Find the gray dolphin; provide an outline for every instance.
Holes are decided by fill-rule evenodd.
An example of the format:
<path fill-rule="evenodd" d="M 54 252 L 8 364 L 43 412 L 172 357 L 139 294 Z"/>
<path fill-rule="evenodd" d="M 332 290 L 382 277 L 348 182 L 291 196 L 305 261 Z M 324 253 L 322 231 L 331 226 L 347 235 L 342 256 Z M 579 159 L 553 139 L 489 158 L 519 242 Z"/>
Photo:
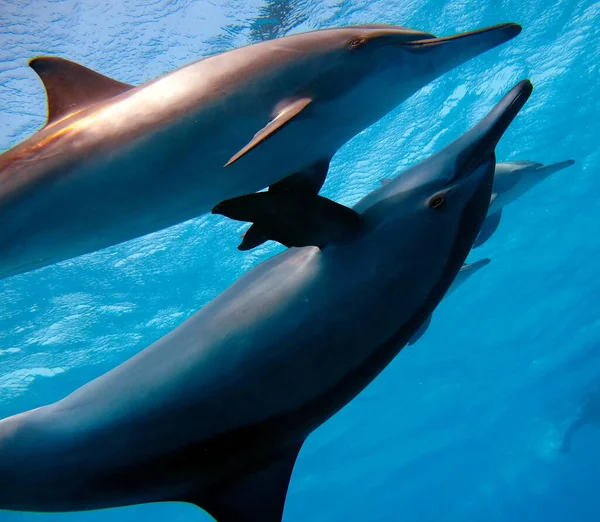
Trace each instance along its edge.
<path fill-rule="evenodd" d="M 487 217 L 474 244 L 474 248 L 483 245 L 494 234 L 498 227 L 502 216 L 502 211 L 505 206 L 513 202 L 551 175 L 574 164 L 573 159 L 549 165 L 527 161 L 506 162 L 497 164 L 490 206 Z"/>
<path fill-rule="evenodd" d="M 129 360 L 56 403 L 0 421 L 0 509 L 44 511 L 74 511 L 159 501 L 186 501 L 204 508 L 219 522 L 280 522 L 294 460 L 307 436 L 351 400 L 388 365 L 438 304 L 461 268 L 485 217 L 491 192 L 495 160 L 494 147 L 532 92 L 531 82 L 523 81 L 510 91 L 480 123 L 442 151 L 404 173 L 395 181 L 367 195 L 352 210 L 317 195 L 263 192 L 222 201 L 212 212 L 257 223 L 271 239 L 303 248 L 291 248 L 252 269 L 183 324 Z"/>
<path fill-rule="evenodd" d="M 488 258 L 482 259 L 472 263 L 464 264 L 460 269 L 457 275 L 446 294 L 446 297 L 453 293 L 457 289 L 473 275 L 479 271 L 482 268 L 488 265 L 492 261 Z M 431 323 L 432 316 L 429 316 L 423 323 L 422 325 L 408 343 L 408 345 L 413 345 L 426 333 Z"/>
<path fill-rule="evenodd" d="M 574 159 L 548 165 L 526 161 L 520 161 L 497 163 L 495 173 L 494 182 L 488 215 L 474 244 L 474 248 L 483 245 L 495 232 L 499 225 L 503 208 L 519 198 L 549 176 L 574 164 Z M 381 179 L 382 184 L 389 183 L 390 178 Z"/>
<path fill-rule="evenodd" d="M 46 86 L 48 98 L 48 123 L 42 130 L 0 156 L 0 278 L 21 273 L 97 250 L 168 227 L 207 212 L 218 202 L 276 184 L 278 189 L 318 192 L 325 179 L 330 160 L 339 147 L 444 72 L 516 36 L 521 31 L 517 24 L 506 24 L 444 38 L 406 28 L 380 25 L 338 28 L 293 35 L 244 47 L 198 61 L 138 87 L 118 82 L 70 61 L 52 57 L 36 58 L 29 63 Z"/>

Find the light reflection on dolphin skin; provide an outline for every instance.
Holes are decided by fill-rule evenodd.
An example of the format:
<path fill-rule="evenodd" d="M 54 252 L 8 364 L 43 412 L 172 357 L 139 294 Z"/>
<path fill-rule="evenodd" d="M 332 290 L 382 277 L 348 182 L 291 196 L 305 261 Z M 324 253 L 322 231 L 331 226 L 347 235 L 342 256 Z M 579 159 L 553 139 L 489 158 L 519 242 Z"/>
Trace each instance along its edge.
<path fill-rule="evenodd" d="M 49 119 L 47 126 L 0 157 L 0 278 L 22 273 L 114 245 L 204 214 L 220 201 L 289 181 L 292 187 L 318 192 L 326 177 L 331 158 L 344 143 L 389 112 L 429 82 L 462 63 L 515 37 L 521 31 L 517 24 L 506 24 L 441 39 L 427 33 L 396 26 L 356 26 L 303 33 L 246 46 L 192 63 L 138 87 L 113 80 L 80 65 L 54 57 L 40 57 L 29 63 L 42 79 L 48 94 Z"/>
<path fill-rule="evenodd" d="M 351 209 L 316 195 L 264 192 L 233 198 L 216 205 L 213 212 L 258 224 L 268 237 L 296 245 L 252 269 L 183 324 L 135 356 L 56 403 L 0 421 L 0 509 L 28 511 L 75 511 L 162 501 L 192 502 L 209 512 L 219 522 L 280 522 L 293 465 L 306 437 L 360 393 L 390 363 L 442 299 L 461 268 L 486 214 L 492 187 L 496 144 L 532 93 L 531 83 L 525 80 L 512 89 L 481 122 L 444 149 L 363 198 Z"/>

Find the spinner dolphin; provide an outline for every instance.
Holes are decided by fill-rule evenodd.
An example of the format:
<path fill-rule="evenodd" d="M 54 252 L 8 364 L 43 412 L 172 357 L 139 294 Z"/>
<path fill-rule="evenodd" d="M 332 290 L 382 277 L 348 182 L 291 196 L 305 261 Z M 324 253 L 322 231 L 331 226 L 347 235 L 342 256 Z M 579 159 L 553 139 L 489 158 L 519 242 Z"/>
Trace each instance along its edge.
<path fill-rule="evenodd" d="M 360 26 L 314 31 L 250 45 L 192 63 L 138 87 L 119 82 L 70 61 L 54 57 L 39 57 L 29 63 L 45 84 L 48 97 L 48 125 L 26 140 L 0 155 L 0 278 L 22 273 L 142 236 L 203 214 L 220 201 L 268 187 L 317 193 L 325 180 L 330 160 L 339 147 L 444 72 L 516 36 L 521 31 L 517 24 L 506 24 L 439 39 L 430 34 L 397 26 Z M 251 232 L 246 241 L 258 244 L 262 239 Z"/>

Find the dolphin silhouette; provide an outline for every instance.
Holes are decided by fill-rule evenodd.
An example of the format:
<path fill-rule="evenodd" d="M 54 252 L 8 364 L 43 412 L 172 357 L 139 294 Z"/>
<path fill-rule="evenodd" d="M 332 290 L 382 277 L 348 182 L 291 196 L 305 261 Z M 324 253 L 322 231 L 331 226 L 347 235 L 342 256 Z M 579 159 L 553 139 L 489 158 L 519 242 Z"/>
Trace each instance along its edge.
<path fill-rule="evenodd" d="M 532 92 L 531 82 L 523 81 L 510 91 L 478 125 L 437 154 L 408 170 L 393 182 L 367 195 L 352 210 L 317 195 L 263 192 L 229 199 L 214 207 L 213 212 L 258 224 L 268 237 L 293 247 L 255 267 L 176 329 L 119 366 L 55 403 L 0 421 L 0 509 L 44 511 L 74 511 L 159 501 L 186 501 L 204 508 L 219 522 L 280 522 L 293 465 L 306 437 L 351 400 L 387 366 L 435 308 L 460 270 L 485 217 L 491 193 L 495 161 L 494 147 Z"/>
<path fill-rule="evenodd" d="M 472 263 L 464 264 L 460 269 L 457 275 L 446 294 L 446 297 L 453 293 L 457 289 L 473 275 L 479 271 L 482 268 L 488 265 L 492 261 L 488 258 L 482 259 Z M 431 323 L 432 316 L 429 316 L 423 323 L 408 343 L 408 345 L 413 345 L 426 333 Z"/>
<path fill-rule="evenodd" d="M 572 159 L 549 165 L 527 161 L 504 162 L 497 164 L 490 206 L 487 217 L 474 244 L 474 248 L 481 246 L 490 239 L 497 229 L 500 223 L 503 208 L 519 198 L 549 176 L 574 164 Z"/>
<path fill-rule="evenodd" d="M 439 39 L 430 34 L 397 26 L 358 26 L 309 32 L 251 45 L 195 62 L 138 87 L 121 83 L 70 61 L 52 57 L 35 58 L 29 63 L 44 83 L 48 97 L 48 123 L 42 130 L 0 156 L 0 278 L 28 271 L 94 251 L 174 225 L 209 211 L 217 202 L 277 184 L 278 189 L 318 193 L 325 179 L 331 159 L 339 147 L 444 72 L 516 36 L 521 30 L 517 24 L 506 24 Z"/>

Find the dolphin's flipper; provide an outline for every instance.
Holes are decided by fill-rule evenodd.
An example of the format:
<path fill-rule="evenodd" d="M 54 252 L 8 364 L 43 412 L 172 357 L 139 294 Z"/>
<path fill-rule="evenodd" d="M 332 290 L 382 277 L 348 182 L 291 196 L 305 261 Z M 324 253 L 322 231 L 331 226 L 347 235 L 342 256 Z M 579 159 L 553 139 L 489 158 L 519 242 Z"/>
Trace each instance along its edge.
<path fill-rule="evenodd" d="M 283 456 L 266 467 L 246 476 L 240 480 L 216 491 L 203 495 L 198 499 L 184 499 L 204 509 L 218 522 L 281 522 L 289 483 L 297 456 L 301 448 L 301 444 L 291 449 Z"/>
<path fill-rule="evenodd" d="M 416 343 L 426 332 L 431 324 L 432 316 L 430 315 L 423 323 L 420 328 L 416 331 L 412 338 L 409 340 L 408 345 L 412 345 Z"/>
<path fill-rule="evenodd" d="M 237 246 L 238 250 L 242 251 L 246 251 L 251 250 L 259 246 L 270 239 L 265 235 L 259 226 L 253 223 L 248 229 L 242 236 L 242 242 Z"/>
<path fill-rule="evenodd" d="M 134 86 L 117 81 L 71 61 L 56 57 L 37 57 L 29 61 L 29 65 L 38 75 L 42 81 L 47 92 L 48 116 L 46 126 L 74 112 L 108 99 L 134 88 Z"/>
<path fill-rule="evenodd" d="M 498 211 L 491 215 L 486 218 L 478 235 L 474 243 L 474 248 L 478 247 L 482 245 L 489 240 L 492 235 L 494 234 L 498 227 L 502 216 L 502 210 L 498 210 Z"/>
<path fill-rule="evenodd" d="M 235 220 L 252 222 L 259 226 L 260 232 L 270 239 L 289 247 L 315 246 L 322 247 L 332 242 L 344 241 L 353 237 L 358 231 L 361 222 L 359 214 L 354 210 L 317 195 L 312 195 L 282 192 L 261 192 L 229 199 L 219 204 L 211 211 L 215 214 L 220 214 Z"/>
<path fill-rule="evenodd" d="M 329 169 L 330 159 L 326 159 L 318 162 L 305 170 L 295 173 L 269 187 L 269 192 L 283 193 L 284 192 L 293 192 L 301 194 L 317 195 L 325 181 Z M 260 228 L 257 224 L 253 224 L 242 237 L 244 238 L 238 247 L 239 250 L 244 251 L 250 250 L 259 246 L 269 239 Z"/>
<path fill-rule="evenodd" d="M 280 130 L 289 123 L 309 105 L 313 101 L 309 98 L 298 98 L 278 107 L 277 115 L 263 128 L 255 134 L 251 141 L 232 157 L 229 160 L 224 166 L 224 168 L 234 163 L 247 153 Z"/>

